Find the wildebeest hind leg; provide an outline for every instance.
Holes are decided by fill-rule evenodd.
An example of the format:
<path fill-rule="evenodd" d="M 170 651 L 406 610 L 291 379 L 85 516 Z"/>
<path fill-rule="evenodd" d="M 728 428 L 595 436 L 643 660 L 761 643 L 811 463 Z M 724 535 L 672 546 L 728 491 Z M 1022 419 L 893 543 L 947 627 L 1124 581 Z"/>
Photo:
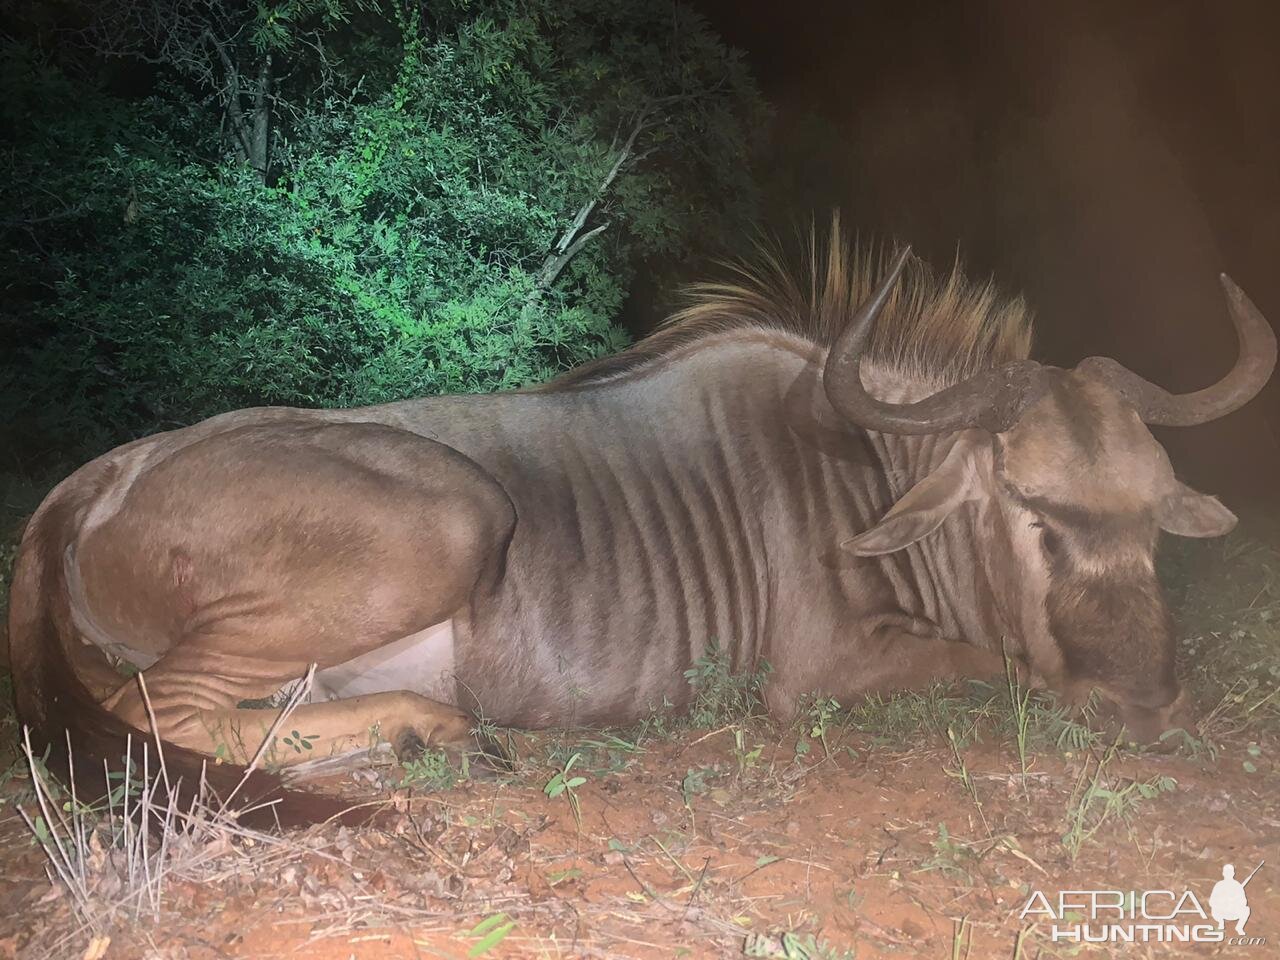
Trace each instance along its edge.
<path fill-rule="evenodd" d="M 278 709 L 238 707 L 240 701 L 273 692 L 302 670 L 271 678 L 236 676 L 222 664 L 223 672 L 194 672 L 166 662 L 167 656 L 143 673 L 147 696 L 136 679 L 128 681 L 104 704 L 136 728 L 151 731 L 152 718 L 162 740 L 238 763 L 248 762 L 262 744 L 279 713 Z M 468 738 L 473 720 L 460 710 L 407 691 L 392 691 L 299 705 L 276 735 L 267 755 L 270 762 L 286 764 L 368 748 L 381 739 L 389 741 L 400 751 L 416 745 L 460 742 Z"/>
<path fill-rule="evenodd" d="M 449 622 L 498 579 L 516 516 L 506 492 L 484 470 L 454 449 L 409 432 L 375 424 L 267 423 L 220 433 L 189 445 L 144 471 L 122 497 L 118 509 L 83 534 L 69 562 L 83 580 L 80 621 L 93 623 L 99 633 L 159 655 L 143 674 L 161 736 L 179 745 L 240 760 L 255 751 L 275 712 L 240 708 L 242 702 L 272 695 L 315 663 L 321 670 L 340 666 L 418 632 Z M 470 723 L 463 713 L 414 693 L 384 687 L 301 707 L 283 732 L 277 760 L 297 760 L 366 746 L 375 734 L 395 743 L 407 732 L 427 743 L 466 737 Z M 148 730 L 151 722 L 136 683 L 127 683 L 103 703 L 135 727 Z M 438 686 L 410 689 L 450 699 Z"/>

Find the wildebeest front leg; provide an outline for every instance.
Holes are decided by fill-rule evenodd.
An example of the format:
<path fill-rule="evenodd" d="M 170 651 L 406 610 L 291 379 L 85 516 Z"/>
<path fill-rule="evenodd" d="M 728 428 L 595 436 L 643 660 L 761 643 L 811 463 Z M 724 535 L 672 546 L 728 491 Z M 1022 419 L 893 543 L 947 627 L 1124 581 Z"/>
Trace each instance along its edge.
<path fill-rule="evenodd" d="M 939 680 L 965 678 L 984 679 L 1005 676 L 1005 660 L 1000 653 L 984 649 L 969 643 L 930 636 L 923 636 L 893 628 L 886 628 L 873 635 L 861 666 L 853 678 L 858 693 L 884 693 L 925 687 Z"/>
<path fill-rule="evenodd" d="M 852 632 L 852 638 L 842 637 L 800 664 L 792 663 L 789 670 L 779 672 L 769 694 L 770 707 L 781 715 L 794 711 L 804 696 L 814 693 L 831 696 L 847 705 L 861 696 L 924 688 L 940 680 L 963 678 L 986 679 L 1005 677 L 1006 664 L 1001 653 L 945 638 L 920 620 L 896 621 L 880 622 L 861 632 Z M 1025 681 L 1025 671 L 1019 663 L 1010 661 L 1016 676 Z"/>

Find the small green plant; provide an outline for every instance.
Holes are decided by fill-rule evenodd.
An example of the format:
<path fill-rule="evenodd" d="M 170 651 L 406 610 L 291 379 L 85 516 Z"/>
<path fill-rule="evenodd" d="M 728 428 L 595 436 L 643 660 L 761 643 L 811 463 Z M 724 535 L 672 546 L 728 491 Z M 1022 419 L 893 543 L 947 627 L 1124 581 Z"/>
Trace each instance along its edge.
<path fill-rule="evenodd" d="M 580 746 L 591 750 L 597 757 L 601 758 L 599 763 L 593 764 L 594 772 L 619 772 L 625 769 L 633 758 L 644 751 L 637 740 L 603 730 L 598 738 L 582 740 Z M 584 750 L 584 761 L 587 756 Z"/>
<path fill-rule="evenodd" d="M 1168 730 L 1161 734 L 1158 743 L 1174 745 L 1179 753 L 1193 759 L 1205 757 L 1211 761 L 1217 760 L 1218 748 L 1216 743 L 1208 737 L 1203 736 L 1199 737 L 1181 727 Z"/>
<path fill-rule="evenodd" d="M 810 700 L 806 709 L 807 724 L 810 738 L 819 740 L 823 746 L 824 754 L 829 758 L 831 754 L 828 735 L 841 709 L 840 703 L 834 697 L 823 697 L 815 694 Z"/>
<path fill-rule="evenodd" d="M 470 938 L 475 938 L 476 942 L 468 949 L 467 957 L 472 958 L 481 956 L 500 944 L 512 931 L 516 925 L 505 913 L 495 913 L 478 922 L 466 935 Z"/>
<path fill-rule="evenodd" d="M 458 774 L 444 750 L 428 748 L 418 758 L 400 763 L 405 773 L 400 782 L 400 787 L 423 788 L 431 790 L 448 790 L 458 783 Z"/>
<path fill-rule="evenodd" d="M 293 749 L 295 753 L 300 753 L 313 750 L 314 742 L 320 736 L 315 734 L 307 735 L 302 735 L 296 730 L 292 730 L 289 735 L 282 738 L 282 742 Z"/>
<path fill-rule="evenodd" d="M 967 844 L 956 840 L 951 836 L 945 823 L 939 822 L 937 838 L 930 843 L 934 854 L 923 862 L 920 869 L 924 871 L 938 871 L 950 878 L 971 882 L 971 877 L 967 868 L 975 859 L 973 852 Z"/>
<path fill-rule="evenodd" d="M 95 818 L 128 800 L 135 800 L 141 793 L 141 774 L 135 761 L 127 756 L 121 758 L 124 769 L 105 771 L 107 792 L 94 802 L 88 802 L 68 791 L 59 779 L 50 772 L 46 762 L 52 747 L 47 747 L 42 755 L 20 756 L 0 777 L 0 782 L 5 782 L 11 777 L 30 780 L 31 790 L 22 790 L 12 799 L 20 803 L 41 793 L 54 812 L 82 818 Z M 32 830 L 35 840 L 42 844 L 51 839 L 49 824 L 41 813 L 32 817 Z"/>
<path fill-rule="evenodd" d="M 638 726 L 634 739 L 636 743 L 642 743 L 651 736 L 660 739 L 666 739 L 672 735 L 674 723 L 673 718 L 674 705 L 668 697 L 664 695 L 661 704 L 649 707 L 649 714 Z"/>
<path fill-rule="evenodd" d="M 947 768 L 945 772 L 959 780 L 965 787 L 973 803 L 987 835 L 991 836 L 991 830 L 984 813 L 983 805 L 977 791 L 976 786 L 960 751 L 960 744 L 956 735 L 952 729 L 948 728 L 947 733 L 955 767 Z"/>
<path fill-rule="evenodd" d="M 580 775 L 571 775 L 572 769 L 582 756 L 578 753 L 574 753 L 566 761 L 561 770 L 551 777 L 544 787 L 544 793 L 551 799 L 564 795 L 570 806 L 576 823 L 581 828 L 581 817 L 580 802 L 576 792 L 577 788 L 587 783 L 586 778 Z"/>
<path fill-rule="evenodd" d="M 543 762 L 553 767 L 562 767 L 572 757 L 580 770 L 586 770 L 596 775 L 620 772 L 638 755 L 644 752 L 638 736 L 626 731 L 601 730 L 595 737 L 554 736 L 546 747 Z"/>
<path fill-rule="evenodd" d="M 1081 707 L 1063 706 L 1051 692 L 1022 688 L 1010 667 L 1004 683 L 994 685 L 973 679 L 961 684 L 938 684 L 926 690 L 902 693 L 891 697 L 869 696 L 849 709 L 842 722 L 848 727 L 871 736 L 874 743 L 902 748 L 918 744 L 921 733 L 933 733 L 949 744 L 953 739 L 960 748 L 989 734 L 1012 741 L 1018 753 L 1024 793 L 1035 752 L 1048 749 L 1068 757 L 1097 747 L 1102 737 L 1092 725 L 1098 709 L 1094 695 Z M 797 745 L 797 754 L 808 752 Z"/>
<path fill-rule="evenodd" d="M 763 750 L 763 744 L 757 744 L 749 749 L 746 744 L 746 731 L 743 727 L 739 726 L 733 729 L 734 739 L 733 753 L 737 766 L 737 774 L 740 779 L 758 764 Z"/>
<path fill-rule="evenodd" d="M 482 714 L 477 714 L 476 722 L 472 729 L 472 735 L 478 738 L 490 738 L 494 739 L 498 738 L 499 728 L 495 720 Z"/>
<path fill-rule="evenodd" d="M 1048 747 L 1067 754 L 1085 751 L 1098 745 L 1102 735 L 1092 726 L 1097 714 L 1097 693 L 1092 693 L 1086 703 L 1076 711 L 1064 705 L 1059 704 L 1051 694 L 1042 693 L 1033 697 L 1029 705 L 1030 720 L 1028 742 L 1040 748 Z"/>
<path fill-rule="evenodd" d="M 1030 708 L 1032 693 L 1030 689 L 1022 687 L 1018 680 L 1011 660 L 1005 655 L 1005 668 L 1007 692 L 1012 710 L 1011 717 L 1021 773 L 1021 784 L 1024 800 L 1029 799 L 1027 784 L 1027 774 L 1029 769 L 1028 754 L 1028 734 L 1032 716 Z"/>
<path fill-rule="evenodd" d="M 953 688 L 944 684 L 937 684 L 926 690 L 907 692 L 893 696 L 869 695 L 853 705 L 848 712 L 846 722 L 850 728 L 871 736 L 873 744 L 902 747 L 918 742 L 922 730 L 944 736 L 948 727 L 954 727 L 979 709 L 983 701 L 957 694 Z"/>
<path fill-rule="evenodd" d="M 754 672 L 734 675 L 728 654 L 712 641 L 702 656 L 695 660 L 693 666 L 683 674 L 693 690 L 693 701 L 690 712 L 690 722 L 694 727 L 713 728 L 746 721 L 759 713 L 763 703 L 763 692 L 772 670 L 767 661 L 760 660 Z"/>
<path fill-rule="evenodd" d="M 1110 769 L 1119 753 L 1118 742 L 1108 747 L 1101 756 L 1091 760 L 1088 754 L 1076 780 L 1067 808 L 1067 828 L 1062 837 L 1062 842 L 1072 861 L 1076 860 L 1082 847 L 1107 823 L 1118 820 L 1127 822 L 1135 810 L 1144 801 L 1177 789 L 1177 783 L 1172 777 L 1161 775 L 1145 781 L 1125 781 L 1113 775 Z"/>
<path fill-rule="evenodd" d="M 477 711 L 475 723 L 471 731 L 472 737 L 480 747 L 482 752 L 494 751 L 500 753 L 505 753 L 507 759 L 514 758 L 516 750 L 514 740 L 509 731 L 505 737 L 497 722 L 480 711 Z"/>
<path fill-rule="evenodd" d="M 1242 760 L 1242 767 L 1245 772 L 1251 774 L 1257 773 L 1258 768 L 1254 761 L 1260 760 L 1262 756 L 1262 750 L 1258 743 L 1251 741 L 1246 748 L 1246 753 L 1249 759 Z"/>

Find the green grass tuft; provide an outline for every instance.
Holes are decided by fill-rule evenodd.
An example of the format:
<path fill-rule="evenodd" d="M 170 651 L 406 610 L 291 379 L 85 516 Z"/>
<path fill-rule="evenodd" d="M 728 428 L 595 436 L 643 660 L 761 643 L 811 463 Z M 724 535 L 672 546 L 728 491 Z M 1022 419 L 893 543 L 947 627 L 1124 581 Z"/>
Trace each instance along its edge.
<path fill-rule="evenodd" d="M 712 641 L 702 656 L 683 674 L 694 692 L 688 721 L 694 728 L 714 728 L 744 722 L 763 713 L 763 692 L 773 668 L 763 660 L 752 673 L 734 674 L 727 654 Z"/>

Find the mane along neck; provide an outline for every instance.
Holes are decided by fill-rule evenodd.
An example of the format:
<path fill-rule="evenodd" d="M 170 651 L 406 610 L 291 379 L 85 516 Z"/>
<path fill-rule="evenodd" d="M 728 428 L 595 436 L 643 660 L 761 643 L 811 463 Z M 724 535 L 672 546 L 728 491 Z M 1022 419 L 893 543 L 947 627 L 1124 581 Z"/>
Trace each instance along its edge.
<path fill-rule="evenodd" d="M 874 289 L 889 258 L 883 249 L 847 243 L 836 216 L 825 244 L 811 232 L 799 269 L 790 268 L 776 249 L 761 247 L 753 259 L 727 265 L 732 275 L 725 281 L 697 284 L 688 291 L 688 304 L 669 318 L 656 332 L 620 354 L 589 362 L 543 385 L 541 391 L 576 390 L 609 381 L 662 360 L 679 348 L 726 331 L 760 329 L 785 331 L 820 346 L 829 346 L 858 306 Z M 875 326 L 866 357 L 882 377 L 909 386 L 910 393 L 928 393 L 970 377 L 978 371 L 1029 356 L 1032 338 L 1032 316 L 1022 297 L 1003 298 L 989 282 L 975 283 L 965 278 L 957 261 L 945 277 L 937 275 L 923 261 L 912 259 Z"/>

